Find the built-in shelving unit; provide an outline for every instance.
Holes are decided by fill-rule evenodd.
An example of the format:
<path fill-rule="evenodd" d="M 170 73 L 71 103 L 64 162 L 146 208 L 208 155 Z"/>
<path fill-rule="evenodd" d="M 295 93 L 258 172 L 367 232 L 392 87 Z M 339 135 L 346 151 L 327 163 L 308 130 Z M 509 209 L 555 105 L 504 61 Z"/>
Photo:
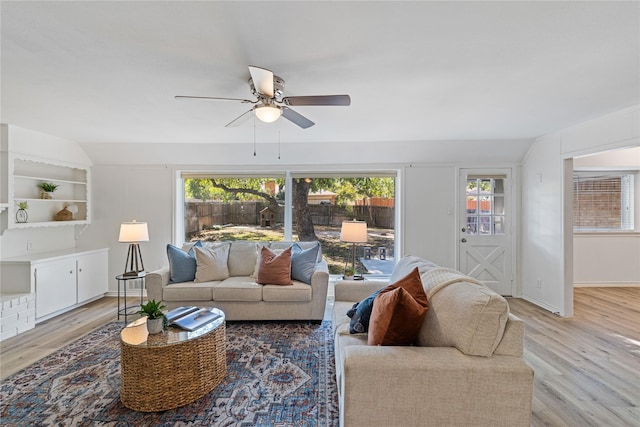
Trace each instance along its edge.
<path fill-rule="evenodd" d="M 9 195 L 7 227 L 13 229 L 48 226 L 76 225 L 89 223 L 89 181 L 90 171 L 88 167 L 77 165 L 70 165 L 15 155 L 10 158 L 9 167 Z M 56 213 L 71 205 L 75 205 L 78 208 L 71 221 L 56 221 Z M 51 199 L 42 198 L 39 184 L 44 182 L 48 182 L 59 185 L 56 191 L 52 193 Z M 27 222 L 17 222 L 16 217 L 19 202 L 25 202 L 29 205 L 27 211 L 28 217 Z"/>

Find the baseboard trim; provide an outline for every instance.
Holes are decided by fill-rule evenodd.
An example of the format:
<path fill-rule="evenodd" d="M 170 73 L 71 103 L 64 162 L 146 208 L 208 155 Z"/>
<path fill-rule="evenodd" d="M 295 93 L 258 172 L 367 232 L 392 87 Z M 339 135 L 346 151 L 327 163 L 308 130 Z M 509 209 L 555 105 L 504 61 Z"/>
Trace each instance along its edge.
<path fill-rule="evenodd" d="M 601 283 L 591 282 L 593 283 L 574 283 L 574 288 L 585 287 L 640 287 L 640 283 L 636 283 L 624 282 L 617 283 L 613 282 Z"/>

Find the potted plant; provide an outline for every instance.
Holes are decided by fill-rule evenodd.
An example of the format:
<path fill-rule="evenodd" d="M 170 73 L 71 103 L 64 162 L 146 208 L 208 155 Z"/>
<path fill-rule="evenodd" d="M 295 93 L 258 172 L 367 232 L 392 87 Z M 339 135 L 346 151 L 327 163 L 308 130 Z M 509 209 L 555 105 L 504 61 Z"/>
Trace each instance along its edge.
<path fill-rule="evenodd" d="M 52 193 L 56 191 L 56 190 L 59 186 L 59 184 L 55 184 L 50 182 L 42 182 L 37 186 L 41 189 L 41 193 L 40 195 L 41 199 L 52 199 Z"/>
<path fill-rule="evenodd" d="M 345 267 L 344 274 L 343 278 L 346 280 L 352 280 L 355 272 L 353 267 Z"/>
<path fill-rule="evenodd" d="M 147 316 L 147 329 L 150 334 L 156 334 L 162 332 L 164 328 L 165 318 L 163 311 L 162 311 L 166 306 L 152 299 L 145 304 L 141 304 L 141 309 L 138 314 Z"/>
<path fill-rule="evenodd" d="M 28 205 L 27 201 L 23 201 L 18 203 L 18 209 L 16 212 L 16 222 L 19 223 L 27 223 L 28 219 L 28 212 L 27 214 Z"/>

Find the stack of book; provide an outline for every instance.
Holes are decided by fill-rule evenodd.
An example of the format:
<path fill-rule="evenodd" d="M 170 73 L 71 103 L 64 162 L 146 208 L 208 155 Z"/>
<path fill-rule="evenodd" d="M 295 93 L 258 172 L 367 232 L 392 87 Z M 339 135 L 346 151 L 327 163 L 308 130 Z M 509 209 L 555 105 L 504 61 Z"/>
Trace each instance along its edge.
<path fill-rule="evenodd" d="M 188 331 L 193 331 L 221 317 L 219 314 L 212 312 L 210 308 L 201 308 L 193 306 L 189 306 L 187 307 L 179 307 L 168 312 L 165 316 L 167 319 L 169 325 L 179 327 Z"/>

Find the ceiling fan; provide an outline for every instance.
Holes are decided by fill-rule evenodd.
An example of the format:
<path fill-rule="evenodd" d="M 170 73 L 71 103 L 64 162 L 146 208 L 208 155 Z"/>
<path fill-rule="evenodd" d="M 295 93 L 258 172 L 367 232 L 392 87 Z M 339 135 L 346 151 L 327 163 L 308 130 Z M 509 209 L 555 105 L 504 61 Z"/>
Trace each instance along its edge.
<path fill-rule="evenodd" d="M 252 93 L 257 99 L 253 100 L 233 98 L 177 95 L 175 99 L 198 99 L 227 100 L 255 104 L 252 108 L 225 125 L 225 127 L 234 127 L 243 123 L 250 117 L 252 112 L 262 121 L 268 123 L 276 121 L 281 115 L 288 120 L 304 129 L 312 127 L 315 123 L 292 109 L 288 106 L 349 106 L 351 101 L 349 95 L 290 96 L 284 97 L 285 80 L 275 75 L 270 70 L 254 66 L 248 66 L 251 77 L 248 82 Z"/>

